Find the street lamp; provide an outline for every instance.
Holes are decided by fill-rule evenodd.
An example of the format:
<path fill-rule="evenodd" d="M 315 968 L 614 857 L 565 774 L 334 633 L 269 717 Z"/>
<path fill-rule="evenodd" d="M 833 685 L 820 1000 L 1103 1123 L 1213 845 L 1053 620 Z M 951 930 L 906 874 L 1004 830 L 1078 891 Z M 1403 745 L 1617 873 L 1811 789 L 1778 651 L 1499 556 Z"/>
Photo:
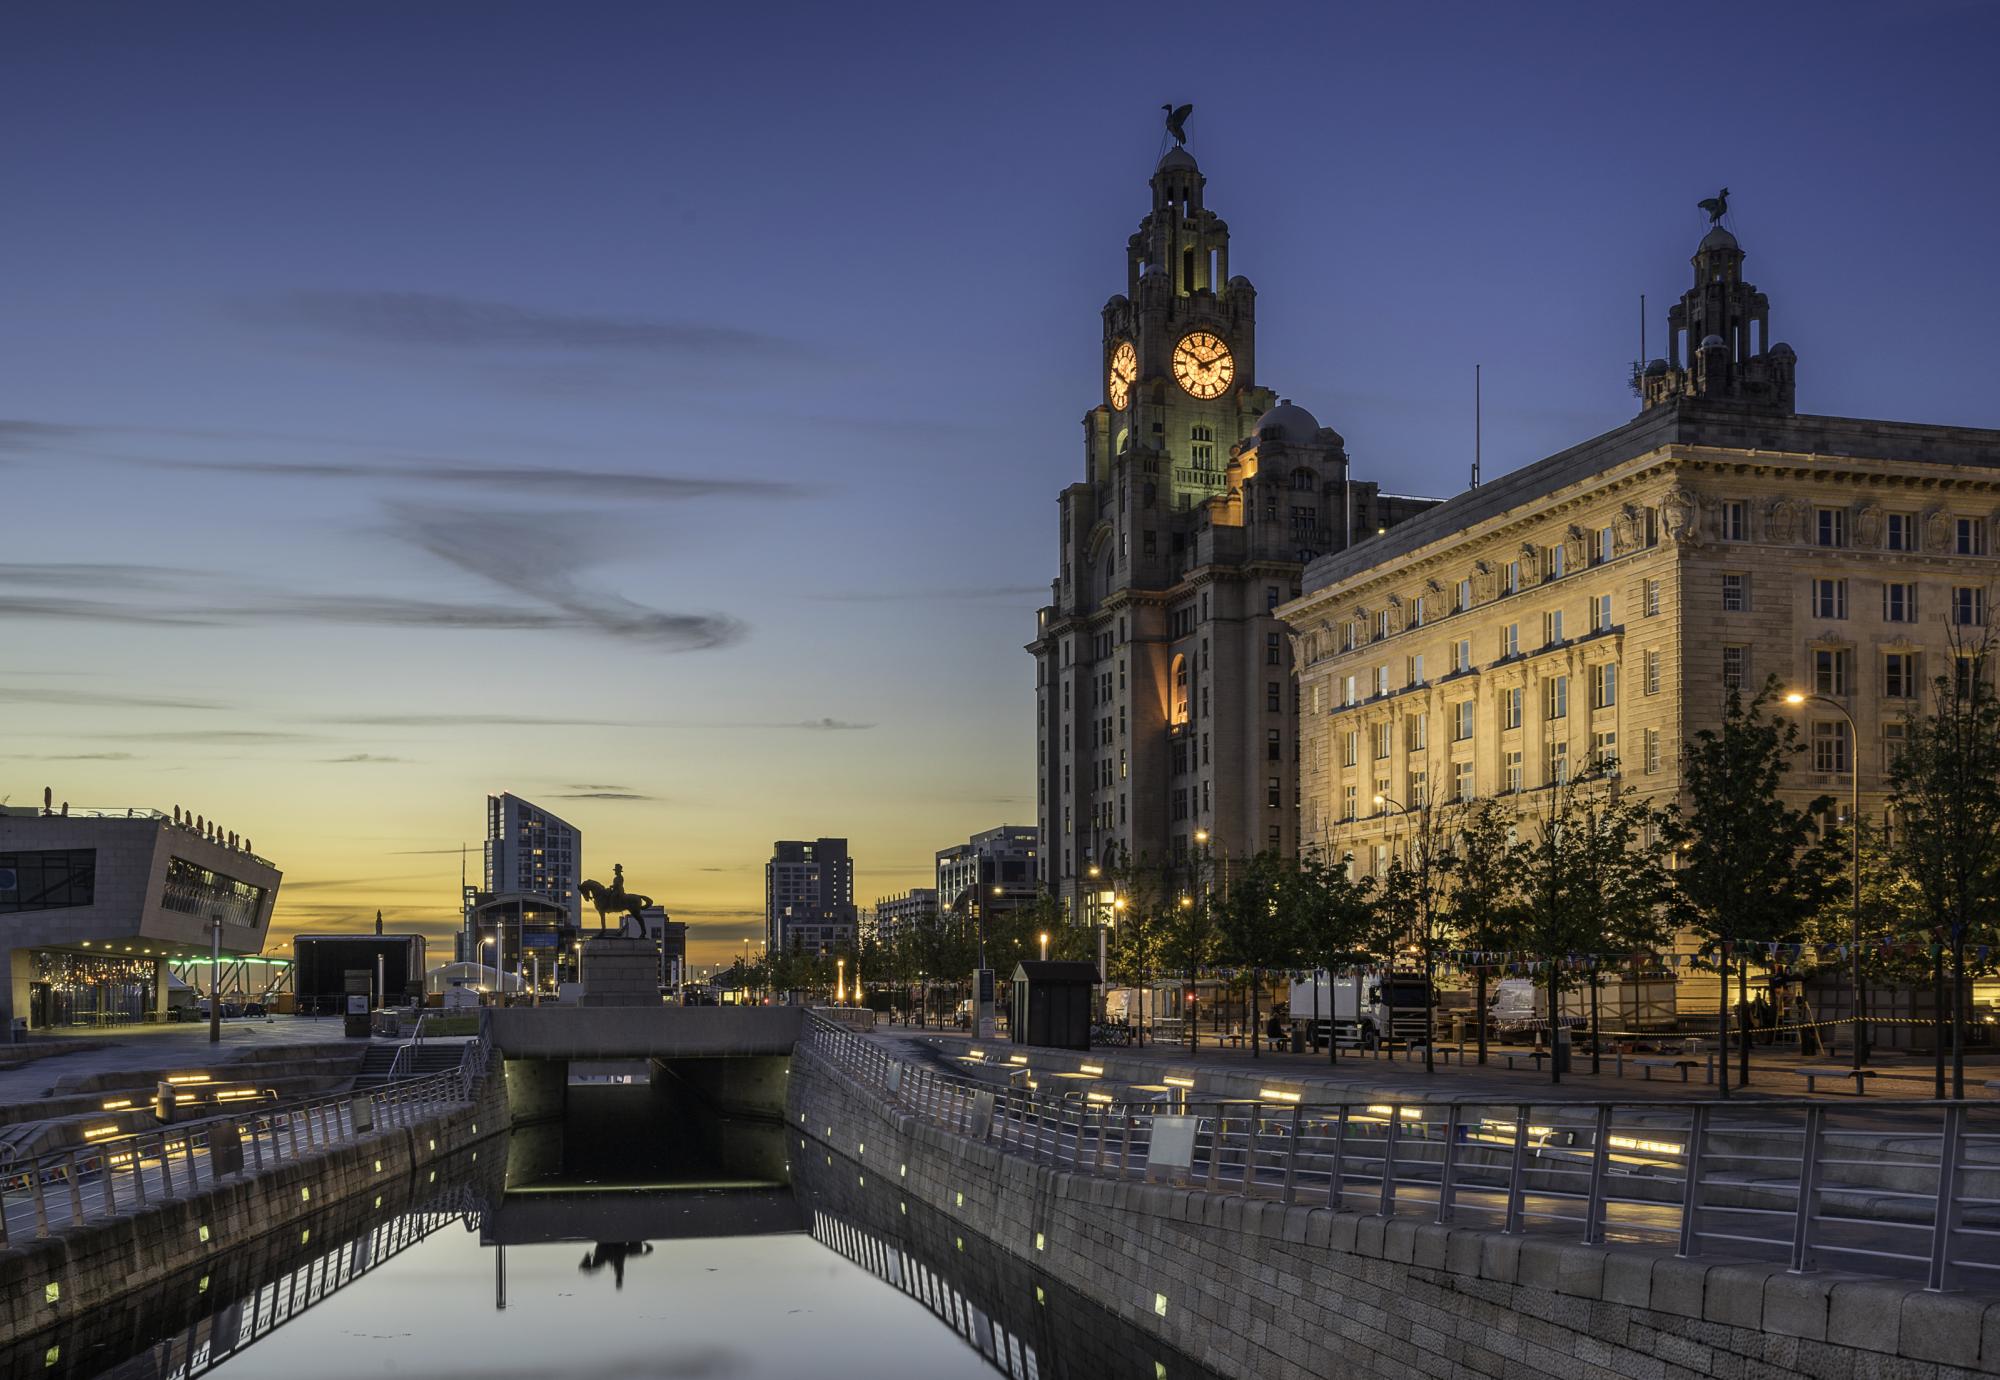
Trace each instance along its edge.
<path fill-rule="evenodd" d="M 846 992 L 844 976 L 845 958 L 837 958 L 837 986 L 836 1005 L 846 1005 Z"/>
<path fill-rule="evenodd" d="M 1039 933 L 1040 951 L 1040 956 L 1043 961 L 1046 961 L 1048 956 L 1048 947 L 1050 940 L 1050 935 L 1046 932 Z"/>
<path fill-rule="evenodd" d="M 500 990 L 500 971 L 499 967 L 500 959 L 500 937 L 497 931 L 485 938 L 484 944 L 494 949 L 492 967 L 494 975 L 494 984 L 493 989 L 497 997 Z"/>
<path fill-rule="evenodd" d="M 1860 1069 L 1866 1061 L 1867 1029 L 1864 998 L 1861 917 L 1859 813 L 1859 726 L 1846 706 L 1824 695 L 1794 691 L 1783 696 L 1785 704 L 1797 706 L 1810 701 L 1824 704 L 1838 712 L 1849 729 L 1850 814 L 1848 823 L 1851 847 L 1852 982 L 1855 1006 L 1855 1024 L 1852 1061 L 1854 1068 Z"/>

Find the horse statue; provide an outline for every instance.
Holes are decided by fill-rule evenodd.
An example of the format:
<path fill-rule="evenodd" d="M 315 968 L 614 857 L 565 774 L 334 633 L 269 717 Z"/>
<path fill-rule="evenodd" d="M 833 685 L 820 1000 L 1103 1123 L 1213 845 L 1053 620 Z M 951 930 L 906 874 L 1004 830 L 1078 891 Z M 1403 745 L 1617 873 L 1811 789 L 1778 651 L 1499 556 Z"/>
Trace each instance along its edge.
<path fill-rule="evenodd" d="M 601 931 L 607 928 L 607 916 L 612 913 L 621 913 L 620 933 L 624 932 L 626 915 L 643 930 L 642 911 L 653 904 L 652 897 L 627 892 L 624 887 L 621 864 L 614 864 L 613 882 L 608 887 L 592 879 L 581 882 L 578 887 L 579 894 L 593 903 L 599 915 Z"/>

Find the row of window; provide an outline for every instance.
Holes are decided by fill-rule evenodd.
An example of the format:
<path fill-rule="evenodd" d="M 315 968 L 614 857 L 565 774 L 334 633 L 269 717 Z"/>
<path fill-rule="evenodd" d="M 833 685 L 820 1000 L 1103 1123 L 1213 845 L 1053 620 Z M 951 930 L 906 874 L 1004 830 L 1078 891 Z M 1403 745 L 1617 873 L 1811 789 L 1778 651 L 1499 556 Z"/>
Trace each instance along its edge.
<path fill-rule="evenodd" d="M 1587 630 L 1592 636 L 1616 629 L 1612 594 L 1593 595 L 1587 606 Z M 1562 646 L 1568 639 L 1564 610 L 1558 609 L 1543 613 L 1540 650 Z M 1497 662 L 1511 661 L 1522 655 L 1521 625 L 1517 622 L 1504 625 L 1497 633 Z M 1458 675 L 1476 670 L 1472 639 L 1462 638 L 1451 644 L 1449 675 Z M 1404 688 L 1415 688 L 1427 683 L 1425 654 L 1417 653 L 1406 658 Z M 1339 708 L 1351 706 L 1360 701 L 1358 676 L 1350 674 L 1341 679 Z M 1384 665 L 1373 669 L 1370 684 L 1373 698 L 1391 694 L 1390 666 Z M 1643 607 L 1646 616 L 1656 616 L 1659 610 L 1657 582 L 1648 580 Z"/>
<path fill-rule="evenodd" d="M 1844 578 L 1815 578 L 1811 581 L 1809 606 L 1814 619 L 1846 620 L 1850 613 L 1850 580 Z M 1948 617 L 1954 626 L 1985 626 L 1987 619 L 1987 591 L 1981 586 L 1953 586 L 1949 592 Z M 1919 585 L 1914 582 L 1885 582 L 1881 587 L 1883 621 L 1914 624 L 1919 618 Z M 1724 612 L 1750 612 L 1752 607 L 1750 574 L 1727 571 L 1721 575 L 1720 606 Z"/>

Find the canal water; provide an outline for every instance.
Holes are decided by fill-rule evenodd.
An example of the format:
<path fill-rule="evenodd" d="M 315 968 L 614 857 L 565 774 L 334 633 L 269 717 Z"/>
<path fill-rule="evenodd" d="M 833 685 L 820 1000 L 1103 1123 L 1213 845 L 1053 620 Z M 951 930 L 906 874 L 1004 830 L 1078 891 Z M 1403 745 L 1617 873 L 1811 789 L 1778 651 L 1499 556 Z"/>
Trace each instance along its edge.
<path fill-rule="evenodd" d="M 312 1219 L 0 1352 L 0 1375 L 178 1380 L 213 1374 L 231 1380 L 354 1380 L 358 1377 L 488 1380 L 570 1377 L 761 1380 L 765 1377 L 1020 1377 L 1024 1380 L 1218 1380 L 1213 1375 L 897 1190 L 893 1170 L 844 1159 L 770 1124 L 734 1135 L 730 1162 L 611 1161 L 609 1178 L 564 1172 L 562 1164 L 607 1167 L 588 1152 L 493 1141 L 382 1197 L 344 1200 Z M 515 1179 L 521 1163 L 558 1166 L 546 1175 Z"/>

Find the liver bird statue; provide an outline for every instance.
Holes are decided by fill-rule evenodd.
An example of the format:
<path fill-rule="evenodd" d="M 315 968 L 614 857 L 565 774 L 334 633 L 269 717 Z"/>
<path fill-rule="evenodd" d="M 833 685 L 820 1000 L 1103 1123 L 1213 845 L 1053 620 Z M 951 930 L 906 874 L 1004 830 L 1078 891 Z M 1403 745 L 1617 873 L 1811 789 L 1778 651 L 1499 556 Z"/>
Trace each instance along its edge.
<path fill-rule="evenodd" d="M 1723 187 L 1717 196 L 1701 200 L 1698 204 L 1700 209 L 1709 215 L 1711 226 L 1719 225 L 1727 210 L 1728 187 Z"/>
<path fill-rule="evenodd" d="M 1191 103 L 1176 107 L 1169 103 L 1161 106 L 1166 113 L 1166 128 L 1177 146 L 1184 146 L 1186 142 L 1185 122 L 1192 112 L 1193 107 Z"/>

